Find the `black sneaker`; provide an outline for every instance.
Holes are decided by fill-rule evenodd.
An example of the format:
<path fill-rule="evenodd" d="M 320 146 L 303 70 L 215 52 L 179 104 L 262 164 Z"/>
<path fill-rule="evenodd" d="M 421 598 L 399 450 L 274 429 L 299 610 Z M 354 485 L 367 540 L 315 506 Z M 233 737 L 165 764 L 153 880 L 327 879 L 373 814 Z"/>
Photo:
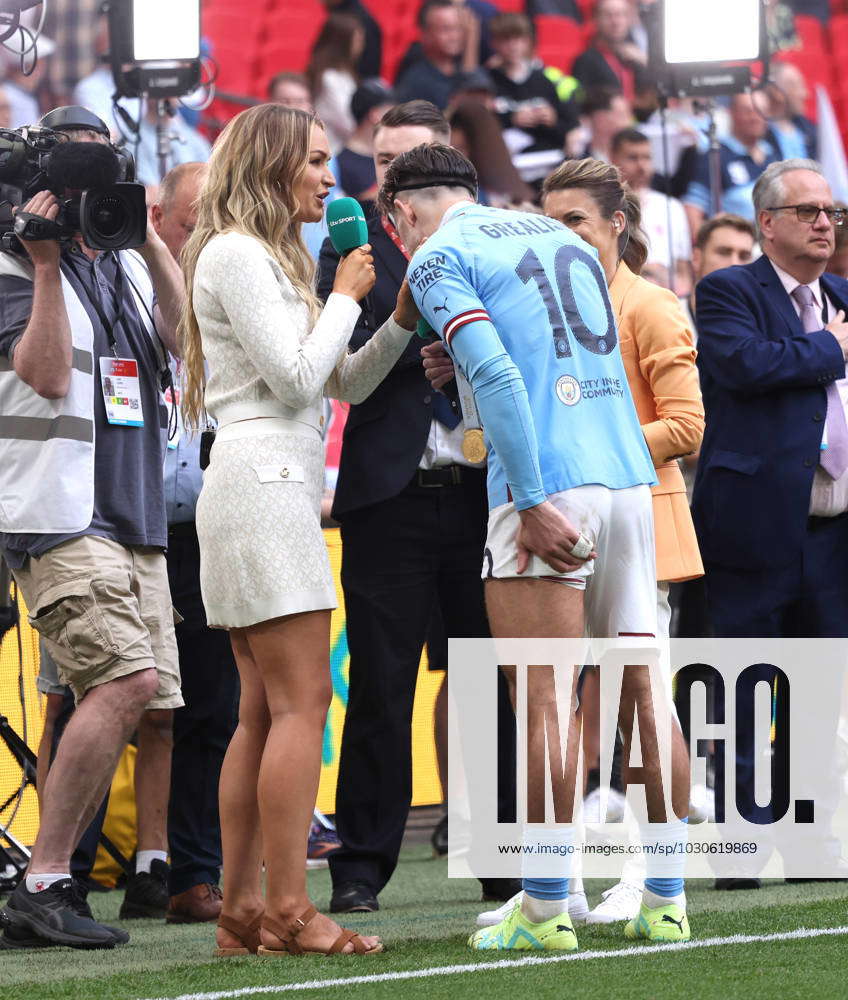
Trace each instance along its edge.
<path fill-rule="evenodd" d="M 79 908 L 78 912 L 82 915 L 94 920 L 93 914 L 87 900 L 88 893 L 91 891 L 86 883 L 79 879 L 74 878 L 75 888 L 76 895 L 79 901 Z M 129 942 L 130 936 L 126 931 L 109 925 L 101 925 L 111 932 L 115 940 L 116 944 L 124 944 Z"/>
<path fill-rule="evenodd" d="M 448 853 L 448 818 L 445 814 L 434 829 L 430 839 L 433 850 L 434 856 L 441 857 Z"/>
<path fill-rule="evenodd" d="M 38 937 L 28 928 L 11 924 L 0 935 L 0 950 L 42 949 L 56 946 L 55 942 Z"/>
<path fill-rule="evenodd" d="M 141 872 L 130 876 L 127 881 L 124 900 L 120 908 L 119 919 L 165 918 L 170 898 L 169 887 L 170 866 L 165 862 L 157 859 L 151 863 L 150 873 Z"/>
<path fill-rule="evenodd" d="M 20 931 L 30 931 L 35 936 L 47 942 L 78 948 L 112 948 L 117 943 L 112 931 L 93 920 L 73 880 L 69 878 L 57 881 L 46 889 L 33 893 L 27 891 L 25 879 L 18 885 L 7 901 L 6 912 L 15 928 Z"/>

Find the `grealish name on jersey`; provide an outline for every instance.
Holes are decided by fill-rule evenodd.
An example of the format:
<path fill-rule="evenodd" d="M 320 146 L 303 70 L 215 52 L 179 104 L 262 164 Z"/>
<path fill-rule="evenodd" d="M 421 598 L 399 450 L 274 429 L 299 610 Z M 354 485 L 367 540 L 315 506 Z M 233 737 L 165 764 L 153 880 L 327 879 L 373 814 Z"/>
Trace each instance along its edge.
<path fill-rule="evenodd" d="M 530 218 L 522 218 L 515 221 L 486 224 L 478 226 L 480 232 L 492 239 L 499 239 L 506 236 L 520 236 L 539 235 L 560 230 L 564 228 L 561 223 L 543 216 Z"/>
<path fill-rule="evenodd" d="M 655 481 L 653 468 L 627 383 L 605 279 L 596 252 L 560 222 L 528 213 L 461 204 L 414 254 L 408 273 L 410 289 L 422 315 L 447 344 L 459 366 L 483 392 L 498 379 L 508 360 L 520 378 L 526 399 L 532 419 L 540 485 L 531 489 L 516 481 L 510 487 L 496 442 L 489 439 L 489 497 L 492 508 L 506 502 L 515 486 L 528 496 L 540 489 L 547 495 L 585 484 L 599 484 L 615 490 Z"/>

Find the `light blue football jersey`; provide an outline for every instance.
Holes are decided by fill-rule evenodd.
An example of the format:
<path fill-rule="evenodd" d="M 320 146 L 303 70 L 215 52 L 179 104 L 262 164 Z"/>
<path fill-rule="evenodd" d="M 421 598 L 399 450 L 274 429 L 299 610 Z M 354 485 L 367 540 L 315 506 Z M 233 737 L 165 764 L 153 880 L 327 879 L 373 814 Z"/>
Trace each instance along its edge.
<path fill-rule="evenodd" d="M 443 339 L 473 387 L 489 447 L 488 480 L 490 508 L 513 501 L 520 510 L 542 502 L 548 495 L 582 485 L 598 484 L 617 489 L 657 482 L 626 379 L 605 279 L 595 250 L 559 222 L 540 215 L 490 208 L 468 203 L 452 207 L 437 232 L 423 243 L 411 260 L 407 275 L 419 311 Z"/>

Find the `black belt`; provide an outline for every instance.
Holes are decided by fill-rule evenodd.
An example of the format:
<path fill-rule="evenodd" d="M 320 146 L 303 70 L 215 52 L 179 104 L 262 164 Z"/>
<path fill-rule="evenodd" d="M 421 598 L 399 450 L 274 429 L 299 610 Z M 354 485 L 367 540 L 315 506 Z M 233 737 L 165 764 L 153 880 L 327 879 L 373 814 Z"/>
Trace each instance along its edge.
<path fill-rule="evenodd" d="M 196 528 L 195 521 L 190 521 L 186 522 L 179 522 L 168 525 L 168 537 L 172 538 L 189 537 L 196 536 Z"/>
<path fill-rule="evenodd" d="M 810 515 L 808 518 L 808 528 L 811 529 L 824 526 L 848 517 L 848 511 L 846 511 L 830 516 L 824 516 Z"/>
<path fill-rule="evenodd" d="M 418 469 L 410 484 L 412 486 L 427 488 L 440 488 L 459 485 L 465 482 L 472 482 L 479 479 L 481 475 L 485 475 L 485 470 L 478 469 L 456 464 L 426 469 Z"/>

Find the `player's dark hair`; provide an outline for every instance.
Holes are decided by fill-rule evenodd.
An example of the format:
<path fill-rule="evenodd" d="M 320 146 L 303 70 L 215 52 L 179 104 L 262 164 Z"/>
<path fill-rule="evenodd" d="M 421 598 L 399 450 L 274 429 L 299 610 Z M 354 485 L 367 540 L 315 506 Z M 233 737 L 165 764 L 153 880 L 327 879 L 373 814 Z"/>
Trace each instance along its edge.
<path fill-rule="evenodd" d="M 547 194 L 558 190 L 575 189 L 584 191 L 593 198 L 603 218 L 611 220 L 618 210 L 625 215 L 626 222 L 624 230 L 619 237 L 619 256 L 634 273 L 639 274 L 648 257 L 648 239 L 641 227 L 641 206 L 637 195 L 629 188 L 616 167 L 597 159 L 587 158 L 580 160 L 567 160 L 545 179 L 542 189 L 542 204 Z"/>
<path fill-rule="evenodd" d="M 375 135 L 382 128 L 395 128 L 407 126 L 419 126 L 429 128 L 438 139 L 443 139 L 447 143 L 450 138 L 450 125 L 441 111 L 429 101 L 417 99 L 397 105 L 386 112 L 375 127 Z"/>
<path fill-rule="evenodd" d="M 420 145 L 396 157 L 388 167 L 379 195 L 379 206 L 384 213 L 390 213 L 396 196 L 402 190 L 432 190 L 440 187 L 465 189 L 468 194 L 476 198 L 477 188 L 477 173 L 472 163 L 456 149 L 447 145 L 434 143 Z"/>
<path fill-rule="evenodd" d="M 637 129 L 631 127 L 627 127 L 616 132 L 612 138 L 611 143 L 611 154 L 616 155 L 624 144 L 637 144 L 641 145 L 650 142 L 649 138 L 643 133 Z"/>
<path fill-rule="evenodd" d="M 755 242 L 757 237 L 756 229 L 753 223 L 741 216 L 731 213 L 721 213 L 705 221 L 698 230 L 694 243 L 695 248 L 703 250 L 714 232 L 720 228 L 728 227 L 749 235 Z"/>

